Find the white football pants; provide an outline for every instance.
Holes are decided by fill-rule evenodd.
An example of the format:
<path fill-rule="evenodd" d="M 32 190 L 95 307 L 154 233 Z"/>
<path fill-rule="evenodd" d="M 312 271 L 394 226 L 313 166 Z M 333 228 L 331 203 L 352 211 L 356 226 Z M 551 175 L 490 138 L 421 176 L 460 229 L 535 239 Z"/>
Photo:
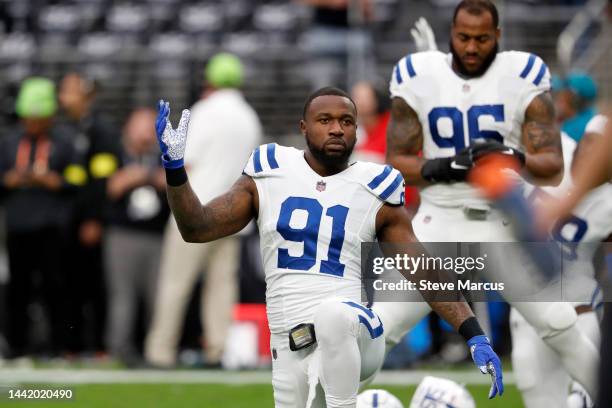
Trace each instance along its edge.
<path fill-rule="evenodd" d="M 521 393 L 526 408 L 538 408 L 546 406 L 564 408 L 566 403 L 570 384 L 572 380 L 565 369 L 558 353 L 542 340 L 534 328 L 530 326 L 519 312 L 513 307 L 510 316 L 511 331 L 513 347 L 512 354 L 512 360 L 517 386 Z M 596 347 L 600 345 L 600 331 L 599 322 L 595 312 L 588 312 L 578 315 L 576 326 L 583 331 Z"/>
<path fill-rule="evenodd" d="M 572 304 L 565 302 L 511 302 L 511 305 L 518 310 L 527 322 L 547 345 L 559 355 L 559 359 L 565 369 L 573 379 L 581 384 L 591 396 L 596 395 L 597 381 L 596 370 L 599 364 L 599 351 L 582 328 L 576 325 L 577 316 Z M 488 218 L 484 221 L 468 219 L 461 208 L 442 208 L 423 201 L 412 222 L 415 235 L 421 242 L 515 242 L 511 227 L 506 223 L 502 214 L 495 210 L 490 213 Z M 498 259 L 498 263 L 514 261 L 513 257 L 502 253 L 500 258 L 494 256 L 489 259 Z M 421 313 L 415 308 L 406 307 L 406 313 Z M 388 323 L 387 331 L 393 332 L 399 330 Z M 415 319 L 404 318 L 395 320 L 399 322 L 413 321 Z M 513 277 L 514 282 L 523 280 Z"/>
<path fill-rule="evenodd" d="M 378 316 L 371 310 L 356 302 L 345 299 L 331 299 L 319 305 L 314 314 L 314 324 L 317 341 L 315 345 L 296 351 L 290 351 L 288 333 L 272 334 L 271 341 L 273 360 L 272 381 L 276 408 L 323 408 L 355 407 L 360 382 L 368 379 L 377 373 L 383 363 L 385 347 L 382 323 Z"/>

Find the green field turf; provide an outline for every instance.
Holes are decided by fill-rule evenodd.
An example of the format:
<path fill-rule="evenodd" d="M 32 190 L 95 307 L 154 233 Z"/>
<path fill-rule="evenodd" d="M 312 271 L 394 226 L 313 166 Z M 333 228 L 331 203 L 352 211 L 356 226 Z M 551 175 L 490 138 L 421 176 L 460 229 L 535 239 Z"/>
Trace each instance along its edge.
<path fill-rule="evenodd" d="M 187 407 L 210 408 L 273 408 L 272 385 L 228 385 L 206 384 L 96 384 L 94 385 L 70 385 L 69 389 L 73 390 L 74 396 L 73 400 L 67 402 L 47 401 L 37 401 L 27 402 L 23 401 L 11 402 L 6 399 L 6 392 L 0 402 L 0 407 L 31 408 L 49 407 L 54 408 L 137 408 L 141 407 L 164 408 L 182 408 Z M 523 406 L 517 389 L 513 386 L 507 386 L 504 396 L 500 399 L 487 400 L 488 386 L 467 386 L 474 397 L 478 408 L 488 407 L 519 408 Z M 378 386 L 393 393 L 407 406 L 416 386 Z M 45 388 L 44 386 L 29 386 L 23 388 Z M 62 388 L 54 385 L 47 388 Z"/>

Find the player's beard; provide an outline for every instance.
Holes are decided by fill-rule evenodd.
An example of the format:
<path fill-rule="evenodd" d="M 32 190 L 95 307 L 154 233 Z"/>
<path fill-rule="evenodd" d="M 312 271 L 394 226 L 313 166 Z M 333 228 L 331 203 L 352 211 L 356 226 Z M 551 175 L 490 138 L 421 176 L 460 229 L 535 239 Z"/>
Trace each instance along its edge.
<path fill-rule="evenodd" d="M 325 152 L 324 148 L 319 148 L 312 144 L 308 138 L 306 138 L 307 145 L 313 157 L 327 168 L 330 169 L 341 169 L 347 165 L 350 157 L 354 148 L 355 142 L 352 143 L 352 145 L 347 145 L 346 149 L 340 154 L 334 155 L 330 155 Z"/>
<path fill-rule="evenodd" d="M 459 55 L 454 48 L 451 40 L 449 44 L 453 59 L 453 61 L 456 65 L 458 71 L 461 76 L 469 78 L 473 78 L 482 76 L 488 69 L 495 59 L 497 54 L 499 50 L 499 45 L 497 41 L 494 47 L 491 51 L 485 58 L 480 68 L 476 71 L 472 72 L 468 71 L 461 60 Z"/>

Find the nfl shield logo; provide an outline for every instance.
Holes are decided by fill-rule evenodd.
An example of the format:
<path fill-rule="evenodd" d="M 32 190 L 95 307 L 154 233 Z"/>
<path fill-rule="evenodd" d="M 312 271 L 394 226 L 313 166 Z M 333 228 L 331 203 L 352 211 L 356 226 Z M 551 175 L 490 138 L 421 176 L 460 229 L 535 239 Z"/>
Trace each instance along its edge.
<path fill-rule="evenodd" d="M 326 188 L 326 183 L 323 181 L 318 181 L 316 185 L 316 190 L 320 192 L 324 191 Z"/>

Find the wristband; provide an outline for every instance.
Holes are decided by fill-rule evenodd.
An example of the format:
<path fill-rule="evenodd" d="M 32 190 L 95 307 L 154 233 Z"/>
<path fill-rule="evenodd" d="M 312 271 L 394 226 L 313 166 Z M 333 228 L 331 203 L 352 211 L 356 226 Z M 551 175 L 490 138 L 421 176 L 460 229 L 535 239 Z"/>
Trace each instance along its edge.
<path fill-rule="evenodd" d="M 184 167 L 180 167 L 175 169 L 171 168 L 165 168 L 166 177 L 166 181 L 168 185 L 174 187 L 182 185 L 187 182 L 188 178 Z"/>
<path fill-rule="evenodd" d="M 460 326 L 458 330 L 459 334 L 467 341 L 476 336 L 485 335 L 485 334 L 480 325 L 476 317 L 472 316 L 465 320 Z"/>

